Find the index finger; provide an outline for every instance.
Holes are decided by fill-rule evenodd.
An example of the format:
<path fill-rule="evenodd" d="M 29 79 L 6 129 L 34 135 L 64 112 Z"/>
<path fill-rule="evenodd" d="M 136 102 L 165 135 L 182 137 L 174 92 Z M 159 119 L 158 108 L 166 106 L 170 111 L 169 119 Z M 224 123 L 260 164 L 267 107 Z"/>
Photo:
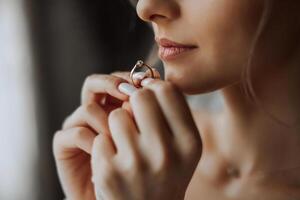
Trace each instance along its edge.
<path fill-rule="evenodd" d="M 198 131 L 196 125 L 192 116 L 192 113 L 184 96 L 182 92 L 173 84 L 169 82 L 164 81 L 157 79 L 145 79 L 142 83 L 143 87 L 153 90 L 155 94 L 168 123 L 175 136 L 180 136 L 184 133 L 191 133 L 198 134 Z"/>
<path fill-rule="evenodd" d="M 89 104 L 94 102 L 106 94 L 108 94 L 122 101 L 124 101 L 128 100 L 128 96 L 118 90 L 118 87 L 120 83 L 126 82 L 128 81 L 122 78 L 110 75 L 99 74 L 95 74 L 90 76 L 86 79 L 84 84 L 83 87 L 81 95 L 81 100 L 82 104 Z"/>
<path fill-rule="evenodd" d="M 111 75 L 121 78 L 127 81 L 127 82 L 131 82 L 130 73 L 131 72 L 127 72 L 118 71 L 111 73 Z"/>

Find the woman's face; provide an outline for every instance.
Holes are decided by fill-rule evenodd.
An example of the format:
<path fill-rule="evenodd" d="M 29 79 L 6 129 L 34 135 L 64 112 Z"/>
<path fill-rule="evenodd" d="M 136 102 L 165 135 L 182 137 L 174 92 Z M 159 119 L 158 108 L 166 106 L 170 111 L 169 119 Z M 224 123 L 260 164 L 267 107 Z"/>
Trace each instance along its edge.
<path fill-rule="evenodd" d="M 186 93 L 191 94 L 212 91 L 235 83 L 240 81 L 242 72 L 247 62 L 249 51 L 263 11 L 263 0 L 139 0 L 137 6 L 137 10 L 139 17 L 145 21 L 151 22 L 155 33 L 156 40 L 166 39 L 180 44 L 173 44 L 165 40 L 161 40 L 159 55 L 164 63 L 165 69 L 166 79 L 172 82 Z"/>

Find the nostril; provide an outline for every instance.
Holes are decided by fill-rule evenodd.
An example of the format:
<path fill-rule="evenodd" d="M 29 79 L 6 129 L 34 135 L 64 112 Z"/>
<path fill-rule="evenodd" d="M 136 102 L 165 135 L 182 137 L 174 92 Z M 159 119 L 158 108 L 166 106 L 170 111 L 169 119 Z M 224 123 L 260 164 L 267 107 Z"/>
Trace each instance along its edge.
<path fill-rule="evenodd" d="M 152 14 L 149 18 L 150 21 L 155 21 L 155 19 L 162 19 L 167 17 L 162 15 L 156 14 L 153 15 Z"/>

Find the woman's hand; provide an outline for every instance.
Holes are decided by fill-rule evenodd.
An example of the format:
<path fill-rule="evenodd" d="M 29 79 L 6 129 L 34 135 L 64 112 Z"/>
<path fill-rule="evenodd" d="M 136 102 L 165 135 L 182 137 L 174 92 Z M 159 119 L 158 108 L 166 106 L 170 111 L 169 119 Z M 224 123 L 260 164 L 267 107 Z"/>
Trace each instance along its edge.
<path fill-rule="evenodd" d="M 124 105 L 124 102 L 128 102 L 128 96 L 122 93 L 117 89 L 121 82 L 126 82 L 126 79 L 119 77 L 128 77 L 128 73 L 116 73 L 114 76 L 110 75 L 93 75 L 87 78 L 82 89 L 82 104 L 73 114 L 66 119 L 62 129 L 56 133 L 53 142 L 53 149 L 60 180 L 67 199 L 74 200 L 95 200 L 94 187 L 91 181 L 91 174 L 90 155 L 95 137 L 100 133 L 107 136 L 111 133 L 108 127 L 108 116 L 111 111 Z M 133 92 L 134 87 L 130 88 Z"/>
<path fill-rule="evenodd" d="M 130 105 L 132 109 L 133 115 L 129 114 L 125 109 L 120 108 L 115 110 L 110 113 L 108 121 L 111 137 L 105 134 L 98 135 L 95 139 L 92 152 L 92 163 L 93 179 L 96 195 L 98 200 L 180 200 L 184 199 L 185 192 L 200 158 L 202 150 L 202 145 L 199 133 L 187 104 L 183 95 L 170 83 L 159 80 L 147 79 L 142 82 L 143 88 L 133 93 L 130 98 Z"/>

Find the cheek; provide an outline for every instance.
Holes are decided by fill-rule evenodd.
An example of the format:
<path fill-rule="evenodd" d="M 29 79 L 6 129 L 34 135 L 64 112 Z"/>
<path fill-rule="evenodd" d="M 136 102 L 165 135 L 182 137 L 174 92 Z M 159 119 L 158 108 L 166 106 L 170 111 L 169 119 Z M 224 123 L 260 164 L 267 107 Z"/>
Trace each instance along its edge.
<path fill-rule="evenodd" d="M 247 62 L 248 54 L 254 33 L 255 33 L 259 19 L 259 11 L 257 2 L 253 0 L 238 1 L 234 0 L 225 0 L 205 1 L 191 0 L 183 5 L 182 22 L 185 30 L 191 30 L 187 34 L 194 41 L 196 41 L 200 48 L 193 56 L 181 62 L 165 64 L 166 74 L 166 79 L 171 81 L 177 85 L 185 92 L 191 94 L 212 91 L 232 84 L 240 81 L 241 74 Z"/>
<path fill-rule="evenodd" d="M 199 44 L 206 59 L 216 59 L 226 65 L 239 64 L 244 61 L 252 42 L 253 36 L 256 30 L 258 22 L 254 17 L 256 11 L 256 7 L 246 0 L 242 1 L 230 0 L 216 0 L 214 1 L 202 1 L 201 12 L 195 12 L 187 13 L 187 18 L 189 19 L 191 27 L 195 27 L 193 31 L 196 39 Z M 199 21 L 195 19 L 203 19 Z"/>

